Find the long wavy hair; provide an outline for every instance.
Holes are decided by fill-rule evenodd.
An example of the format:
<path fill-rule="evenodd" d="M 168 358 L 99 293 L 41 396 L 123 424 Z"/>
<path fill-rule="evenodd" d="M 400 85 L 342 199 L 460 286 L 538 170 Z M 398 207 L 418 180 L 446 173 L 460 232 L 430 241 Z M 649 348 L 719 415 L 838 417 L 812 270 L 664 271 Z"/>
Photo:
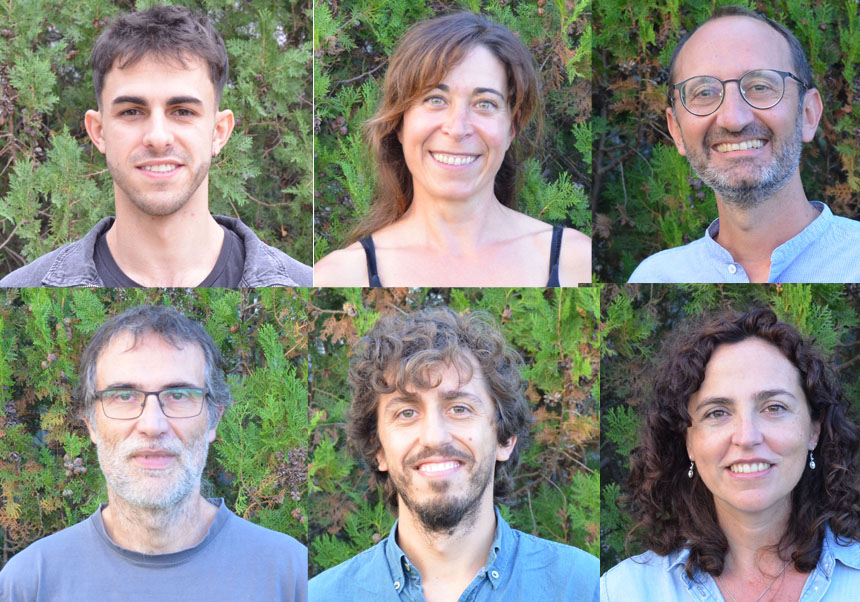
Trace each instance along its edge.
<path fill-rule="evenodd" d="M 533 57 L 527 48 L 506 28 L 473 13 L 464 12 L 419 22 L 406 32 L 392 55 L 383 86 L 382 100 L 375 114 L 365 125 L 365 135 L 376 159 L 377 171 L 377 185 L 372 208 L 351 233 L 350 243 L 396 221 L 407 211 L 413 199 L 413 183 L 398 136 L 404 113 L 422 96 L 442 82 L 449 71 L 464 59 L 469 51 L 480 46 L 489 50 L 504 66 L 507 78 L 508 102 L 516 137 L 506 154 L 495 178 L 494 191 L 496 198 L 507 207 L 516 208 L 518 165 L 533 148 L 523 135 L 533 116 L 537 115 L 536 140 L 540 135 L 542 121 L 540 111 L 540 91 Z"/>
<path fill-rule="evenodd" d="M 653 389 L 653 399 L 646 409 L 641 432 L 641 444 L 632 452 L 628 494 L 623 499 L 634 517 L 634 524 L 628 535 L 628 545 L 634 540 L 662 556 L 687 546 L 690 550 L 685 572 L 692 578 L 696 569 L 718 576 L 723 571 L 728 542 L 718 523 L 713 497 L 697 473 L 691 480 L 687 475 L 689 464 L 685 439 L 691 420 L 687 408 L 689 399 L 701 386 L 709 360 L 717 347 L 756 337 L 774 346 L 797 368 L 812 419 L 821 423 L 820 437 L 814 452 L 817 470 L 806 468 L 791 495 L 791 519 L 775 550 L 781 558 L 792 561 L 798 571 L 809 572 L 817 565 L 827 522 L 835 535 L 844 539 L 860 540 L 860 493 L 857 458 L 860 441 L 857 428 L 848 418 L 846 402 L 837 379 L 810 340 L 805 340 L 794 327 L 778 320 L 773 311 L 762 307 L 741 315 L 727 315 L 690 324 L 665 346 Z"/>

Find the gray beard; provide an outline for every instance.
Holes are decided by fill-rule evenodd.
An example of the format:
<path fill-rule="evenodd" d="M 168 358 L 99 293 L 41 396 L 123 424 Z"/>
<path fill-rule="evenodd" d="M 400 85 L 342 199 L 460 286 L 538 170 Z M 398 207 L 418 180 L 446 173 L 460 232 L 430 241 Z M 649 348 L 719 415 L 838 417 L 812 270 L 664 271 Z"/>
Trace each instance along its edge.
<path fill-rule="evenodd" d="M 760 205 L 785 187 L 799 166 L 802 149 L 802 111 L 798 109 L 794 130 L 791 136 L 774 148 L 774 157 L 771 163 L 758 169 L 757 174 L 741 178 L 735 178 L 724 170 L 711 166 L 708 160 L 710 153 L 715 152 L 705 138 L 705 152 L 688 153 L 688 159 L 692 168 L 700 180 L 715 191 L 723 201 L 741 209 L 750 209 Z M 735 134 L 756 137 L 756 133 L 765 132 L 769 133 L 769 143 L 773 144 L 775 139 L 768 127 L 751 124 Z"/>

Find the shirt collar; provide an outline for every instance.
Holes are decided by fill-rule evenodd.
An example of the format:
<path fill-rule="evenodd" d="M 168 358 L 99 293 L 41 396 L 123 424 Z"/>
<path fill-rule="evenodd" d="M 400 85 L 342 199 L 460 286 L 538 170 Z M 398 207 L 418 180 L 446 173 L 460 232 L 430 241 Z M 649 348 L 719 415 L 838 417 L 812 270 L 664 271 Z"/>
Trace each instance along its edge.
<path fill-rule="evenodd" d="M 819 214 L 815 219 L 800 232 L 792 238 L 775 248 L 771 256 L 770 281 L 780 274 L 811 244 L 820 239 L 826 230 L 830 227 L 833 216 L 832 211 L 825 203 L 818 201 L 808 201 Z M 719 217 L 707 227 L 705 234 L 706 244 L 710 253 L 721 261 L 735 263 L 730 253 L 715 240 L 719 230 Z"/>
<path fill-rule="evenodd" d="M 494 590 L 507 576 L 507 570 L 515 553 L 515 539 L 510 526 L 500 515 L 498 508 L 495 508 L 496 526 L 494 538 L 484 567 L 479 571 L 478 576 L 488 578 Z M 411 584 L 419 587 L 421 578 L 417 570 L 397 543 L 396 536 L 399 519 L 394 524 L 385 543 L 385 556 L 393 580 L 392 585 L 398 594 Z"/>

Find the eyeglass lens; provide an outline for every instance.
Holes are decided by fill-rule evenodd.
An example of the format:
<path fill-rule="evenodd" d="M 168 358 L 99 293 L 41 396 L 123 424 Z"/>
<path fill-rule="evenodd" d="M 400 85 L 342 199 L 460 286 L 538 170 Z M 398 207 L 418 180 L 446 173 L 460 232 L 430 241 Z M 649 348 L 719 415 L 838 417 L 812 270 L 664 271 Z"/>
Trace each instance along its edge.
<path fill-rule="evenodd" d="M 201 389 L 185 388 L 172 388 L 158 392 L 158 399 L 165 416 L 175 418 L 193 417 L 200 413 L 204 393 Z M 144 391 L 128 389 L 118 389 L 101 392 L 101 399 L 105 414 L 110 418 L 125 419 L 136 418 L 142 415 L 145 399 L 147 395 Z"/>
<path fill-rule="evenodd" d="M 770 108 L 779 102 L 784 92 L 784 79 L 780 73 L 770 70 L 758 70 L 747 73 L 740 79 L 739 84 L 741 94 L 749 104 L 755 108 L 762 109 Z M 689 79 L 680 90 L 685 107 L 695 114 L 708 114 L 716 110 L 721 102 L 724 92 L 724 84 L 719 79 L 709 76 L 702 76 Z"/>

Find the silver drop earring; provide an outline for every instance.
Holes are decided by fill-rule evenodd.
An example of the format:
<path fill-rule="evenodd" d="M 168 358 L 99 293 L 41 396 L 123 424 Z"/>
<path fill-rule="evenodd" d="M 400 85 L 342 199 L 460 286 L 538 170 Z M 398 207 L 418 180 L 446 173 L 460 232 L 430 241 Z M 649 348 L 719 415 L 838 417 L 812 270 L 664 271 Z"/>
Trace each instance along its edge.
<path fill-rule="evenodd" d="M 817 467 L 816 466 L 812 452 L 811 450 L 809 453 L 809 467 L 812 471 L 813 470 Z"/>
<path fill-rule="evenodd" d="M 694 463 L 692 460 L 687 474 L 687 476 L 691 479 L 692 479 L 694 475 Z"/>

